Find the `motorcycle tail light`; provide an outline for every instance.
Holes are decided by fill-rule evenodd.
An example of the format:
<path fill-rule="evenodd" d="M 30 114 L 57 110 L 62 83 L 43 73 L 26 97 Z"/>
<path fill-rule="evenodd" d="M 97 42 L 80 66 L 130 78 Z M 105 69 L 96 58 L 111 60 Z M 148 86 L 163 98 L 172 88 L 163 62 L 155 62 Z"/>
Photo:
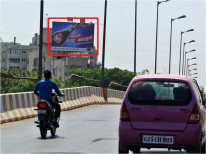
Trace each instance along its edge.
<path fill-rule="evenodd" d="M 39 108 L 46 108 L 46 105 L 42 102 L 41 101 L 38 105 Z"/>

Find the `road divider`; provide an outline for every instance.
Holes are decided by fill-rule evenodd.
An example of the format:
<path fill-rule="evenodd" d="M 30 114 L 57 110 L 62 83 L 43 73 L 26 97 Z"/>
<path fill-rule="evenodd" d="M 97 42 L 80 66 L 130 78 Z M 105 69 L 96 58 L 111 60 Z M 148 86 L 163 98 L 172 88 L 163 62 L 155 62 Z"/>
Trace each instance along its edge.
<path fill-rule="evenodd" d="M 124 93 L 125 92 L 116 90 L 104 88 L 97 87 L 87 86 L 83 86 L 85 87 L 67 88 L 59 90 L 66 96 L 64 98 L 60 97 L 60 100 L 64 102 L 60 104 L 61 106 L 62 111 L 70 110 L 78 108 L 89 105 L 98 104 L 121 104 L 123 100 L 124 94 Z M 0 102 L 1 106 L 0 107 L 1 111 L 0 116 L 0 124 L 4 123 L 30 118 L 37 116 L 37 112 L 33 109 L 36 108 L 36 104 L 38 101 L 38 97 L 32 92 L 23 92 L 21 93 L 16 93 L 0 94 Z"/>

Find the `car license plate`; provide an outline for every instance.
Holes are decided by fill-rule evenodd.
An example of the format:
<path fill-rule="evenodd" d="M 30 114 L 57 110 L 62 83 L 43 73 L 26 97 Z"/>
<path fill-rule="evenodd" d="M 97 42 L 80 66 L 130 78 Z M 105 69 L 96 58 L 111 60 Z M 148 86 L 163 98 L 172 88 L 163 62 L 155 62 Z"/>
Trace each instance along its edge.
<path fill-rule="evenodd" d="M 38 114 L 46 114 L 46 110 L 40 109 L 38 109 Z"/>
<path fill-rule="evenodd" d="M 174 137 L 172 136 L 163 136 L 149 135 L 143 135 L 143 143 L 158 144 L 174 144 Z"/>

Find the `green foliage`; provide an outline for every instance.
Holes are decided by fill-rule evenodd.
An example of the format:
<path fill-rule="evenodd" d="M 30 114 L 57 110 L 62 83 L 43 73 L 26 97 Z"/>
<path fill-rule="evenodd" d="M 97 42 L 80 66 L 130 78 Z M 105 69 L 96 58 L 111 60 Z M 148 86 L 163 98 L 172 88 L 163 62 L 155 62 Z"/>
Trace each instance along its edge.
<path fill-rule="evenodd" d="M 94 81 L 95 80 L 101 80 L 101 69 L 92 69 L 82 68 L 80 69 L 74 69 L 70 71 L 69 72 L 69 73 L 74 74 L 81 76 L 82 76 L 86 79 L 91 79 L 89 80 L 72 79 L 65 81 L 65 87 L 87 86 L 100 86 L 100 83 Z M 104 74 L 104 87 L 109 87 L 110 82 L 114 82 L 124 86 L 128 86 L 128 85 L 133 77 L 134 77 L 133 72 L 131 72 L 127 70 L 122 70 L 118 68 L 113 68 L 109 69 L 105 69 Z M 148 74 L 149 72 L 147 69 L 137 73 L 137 75 Z M 125 88 L 123 87 L 111 87 L 114 89 L 121 90 L 125 90 Z M 91 81 L 92 79 L 93 81 Z"/>
<path fill-rule="evenodd" d="M 99 85 L 97 82 L 89 80 L 85 80 L 73 79 L 68 79 L 70 80 L 65 80 L 64 88 L 65 86 L 65 88 L 68 87 L 66 88 L 71 87 L 72 88 L 73 87 L 88 86 L 94 86 L 98 87 Z"/>
<path fill-rule="evenodd" d="M 33 91 L 35 84 L 33 81 L 25 79 L 13 79 L 5 78 L 1 78 L 1 85 L 0 89 L 1 93 L 11 93 L 18 92 Z M 5 70 L 0 71 L 9 74 L 13 74 L 14 76 L 21 77 L 26 77 L 37 78 L 37 75 L 38 71 L 34 69 L 31 73 L 22 69 L 14 69 L 10 70 L 7 71 Z"/>
<path fill-rule="evenodd" d="M 59 79 L 55 78 L 53 80 L 57 85 L 59 87 L 63 87 L 64 83 L 64 82 L 61 77 Z"/>
<path fill-rule="evenodd" d="M 57 79 L 57 78 L 51 79 L 57 84 L 59 88 L 68 88 L 72 87 L 89 86 L 94 86 L 99 87 L 101 82 L 101 69 L 95 68 L 97 69 L 92 69 L 83 68 L 79 69 L 74 69 L 69 71 L 69 73 L 78 75 L 84 77 L 84 79 L 72 78 L 68 80 L 63 81 L 61 77 Z M 17 79 L 1 78 L 1 85 L 0 89 L 1 93 L 7 93 L 20 92 L 33 91 L 36 83 L 30 80 L 26 79 Z M 109 87 L 109 84 L 112 82 L 125 86 L 129 86 L 128 85 L 133 77 L 134 77 L 133 72 L 131 72 L 127 70 L 122 70 L 118 68 L 112 68 L 110 69 L 105 69 L 105 73 L 104 77 L 105 83 L 104 87 Z M 37 78 L 38 76 L 38 70 L 39 69 L 35 68 L 30 72 L 26 71 L 22 69 L 2 70 L 0 71 L 9 74 L 13 74 L 14 76 L 21 77 Z M 149 72 L 148 70 L 144 70 L 142 71 L 137 73 L 137 75 L 150 73 Z M 121 90 L 125 90 L 125 88 L 123 87 L 114 86 L 110 88 Z"/>

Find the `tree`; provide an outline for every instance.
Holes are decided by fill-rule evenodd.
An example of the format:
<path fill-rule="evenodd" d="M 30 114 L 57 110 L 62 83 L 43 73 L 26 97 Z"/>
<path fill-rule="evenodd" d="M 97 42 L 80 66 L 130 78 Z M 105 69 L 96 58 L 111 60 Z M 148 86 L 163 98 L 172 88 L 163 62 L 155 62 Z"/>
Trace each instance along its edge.
<path fill-rule="evenodd" d="M 54 78 L 53 81 L 57 84 L 59 88 L 68 88 L 72 87 L 89 86 L 93 86 L 100 87 L 101 73 L 101 69 L 99 68 L 94 69 L 82 68 L 74 69 L 69 71 L 70 73 L 75 74 L 81 76 L 78 78 L 73 78 L 63 81 L 61 77 L 57 79 L 58 78 Z M 105 87 L 110 87 L 114 89 L 121 90 L 125 90 L 125 88 L 130 82 L 133 77 L 133 72 L 131 72 L 127 70 L 122 70 L 118 68 L 112 68 L 110 69 L 105 69 Z M 1 78 L 1 85 L 0 89 L 1 93 L 7 93 L 20 92 L 33 91 L 36 83 L 35 82 L 28 79 L 19 79 Z M 12 74 L 17 77 L 22 77 L 37 78 L 38 76 L 38 70 L 39 69 L 35 68 L 30 72 L 22 69 L 2 70 L 1 72 L 9 74 Z M 149 71 L 148 70 L 144 70 L 142 71 L 137 73 L 138 75 L 143 74 L 149 73 Z M 120 86 L 123 85 L 122 87 Z"/>
<path fill-rule="evenodd" d="M 96 80 L 101 80 L 101 69 L 95 68 L 97 69 L 92 69 L 82 68 L 80 69 L 74 69 L 69 71 L 69 73 L 75 74 L 81 76 L 82 76 L 85 78 L 84 80 L 80 79 L 72 79 L 65 81 L 65 87 L 72 86 L 70 87 L 81 86 L 99 86 L 101 85 L 94 81 L 85 80 L 85 79 Z M 110 69 L 105 69 L 105 77 L 104 75 L 105 81 L 105 87 L 109 87 L 109 86 L 111 82 L 119 84 L 119 85 L 128 86 L 128 85 L 134 76 L 133 77 L 133 72 L 126 70 L 122 70 L 118 68 L 112 68 Z M 138 75 L 147 74 L 150 72 L 146 69 L 142 71 L 137 73 Z M 125 87 L 115 86 L 111 87 L 118 90 L 125 90 Z M 114 83 L 113 85 L 115 85 Z"/>
<path fill-rule="evenodd" d="M 0 89 L 1 93 L 8 93 L 19 92 L 32 91 L 34 90 L 35 82 L 32 81 L 27 79 L 13 79 L 5 78 L 1 78 L 1 85 Z M 1 72 L 14 75 L 14 76 L 21 77 L 28 77 L 37 78 L 37 76 L 38 70 L 36 69 L 32 70 L 31 73 L 22 69 L 13 69 L 9 70 L 1 70 Z"/>

